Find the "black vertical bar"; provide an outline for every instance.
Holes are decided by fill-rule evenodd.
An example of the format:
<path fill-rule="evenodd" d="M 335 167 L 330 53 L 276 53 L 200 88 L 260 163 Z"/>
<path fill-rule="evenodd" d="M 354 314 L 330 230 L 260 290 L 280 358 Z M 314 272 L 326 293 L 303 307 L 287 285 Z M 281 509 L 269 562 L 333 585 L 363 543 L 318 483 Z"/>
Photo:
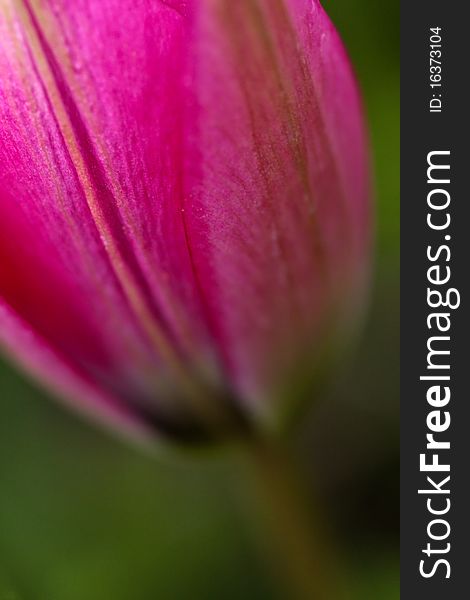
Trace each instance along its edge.
<path fill-rule="evenodd" d="M 419 0 L 401 3 L 401 388 L 401 596 L 404 600 L 469 598 L 470 556 L 470 399 L 466 380 L 470 375 L 470 346 L 466 343 L 469 331 L 470 227 L 470 196 L 468 188 L 470 161 L 468 113 L 470 109 L 470 100 L 468 96 L 470 23 L 466 18 L 468 3 L 454 1 Z M 450 381 L 439 382 L 450 387 L 451 397 L 447 406 L 440 407 L 440 420 L 444 419 L 447 410 L 452 420 L 449 429 L 434 435 L 435 440 L 450 441 L 450 450 L 426 450 L 428 427 L 426 417 L 435 409 L 427 400 L 427 388 L 438 383 L 419 378 L 433 375 L 450 376 Z M 444 295 L 449 288 L 459 289 L 461 300 L 460 308 L 431 308 L 427 301 L 427 287 L 440 290 Z M 428 153 L 433 151 L 450 151 L 450 155 L 432 159 L 437 162 L 450 164 L 450 171 L 433 171 L 438 179 L 450 178 L 450 184 L 429 183 L 427 179 Z M 428 338 L 439 335 L 451 337 L 449 341 L 434 342 L 451 355 L 439 355 L 434 362 L 451 365 L 449 370 L 427 368 Z M 439 211 L 429 208 L 427 196 L 432 189 L 446 189 L 451 198 L 449 208 Z M 430 523 L 439 517 L 448 522 L 451 531 L 444 540 L 432 540 L 427 530 Z M 436 453 L 441 464 L 450 464 L 450 472 L 421 472 L 419 460 L 424 452 L 428 463 Z M 446 266 L 450 267 L 450 281 L 446 284 L 432 285 L 428 280 L 428 268 L 438 264 L 442 276 L 447 273 Z M 434 318 L 428 328 L 427 317 L 436 312 L 449 314 L 451 325 L 449 332 L 439 332 Z M 427 479 L 429 475 L 438 486 L 449 474 L 451 479 L 440 489 L 450 489 L 450 494 L 418 494 L 419 489 L 434 489 Z M 435 223 L 443 222 L 448 211 L 451 219 L 448 229 L 434 230 L 426 223 L 429 212 Z M 429 245 L 433 257 L 440 246 L 448 246 L 451 253 L 449 262 L 445 249 L 434 262 L 426 256 Z M 436 523 L 430 527 L 434 537 L 445 536 L 446 524 Z M 431 43 L 441 37 L 441 54 L 431 54 Z M 430 66 L 441 66 L 441 86 L 431 87 L 432 79 L 436 82 L 439 69 L 430 70 Z M 428 509 L 428 497 L 432 510 L 445 510 L 450 499 L 449 512 L 434 516 Z M 431 202 L 445 201 L 445 193 L 436 192 Z M 432 28 L 439 27 L 439 34 L 431 40 Z M 442 101 L 441 112 L 430 111 L 430 100 L 437 111 Z M 422 560 L 422 570 L 429 575 L 435 569 L 433 576 L 424 577 L 420 570 Z M 428 556 L 425 552 L 428 542 L 433 552 Z M 430 58 L 440 59 L 441 64 L 430 62 Z"/>

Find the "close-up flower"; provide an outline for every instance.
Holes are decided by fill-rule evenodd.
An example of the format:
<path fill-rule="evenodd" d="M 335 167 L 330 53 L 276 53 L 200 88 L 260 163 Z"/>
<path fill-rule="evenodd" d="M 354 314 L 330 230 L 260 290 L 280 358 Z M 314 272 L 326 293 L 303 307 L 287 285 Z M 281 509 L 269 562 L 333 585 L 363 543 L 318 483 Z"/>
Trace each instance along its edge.
<path fill-rule="evenodd" d="M 369 242 L 369 181 L 364 127 L 356 83 L 340 39 L 318 1 L 137 0 L 11 1 L 1 5 L 0 190 L 0 256 L 1 340 L 9 353 L 62 397 L 97 415 L 126 426 L 184 438 L 252 427 L 277 427 L 277 420 L 302 393 L 339 324 L 353 317 L 366 277 Z"/>
<path fill-rule="evenodd" d="M 379 579 L 387 590 L 396 584 L 379 573 L 394 573 L 395 555 L 386 555 L 391 527 L 384 499 L 367 499 L 386 480 L 393 451 L 389 423 L 393 418 L 395 322 L 398 318 L 396 228 L 394 172 L 396 60 L 393 11 L 376 8 L 373 0 L 163 0 L 0 0 L 0 480 L 0 600 L 33 596 L 38 600 L 170 600 L 248 597 L 264 600 L 280 599 L 364 600 Z M 384 538 L 383 552 L 367 540 Z"/>

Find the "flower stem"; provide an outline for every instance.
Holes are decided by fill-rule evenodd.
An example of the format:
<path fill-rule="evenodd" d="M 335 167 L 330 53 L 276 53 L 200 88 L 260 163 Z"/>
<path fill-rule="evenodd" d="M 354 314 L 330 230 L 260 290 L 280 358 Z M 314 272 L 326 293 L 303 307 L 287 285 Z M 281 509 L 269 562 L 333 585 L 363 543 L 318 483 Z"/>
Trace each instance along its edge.
<path fill-rule="evenodd" d="M 257 500 L 257 512 L 258 520 L 264 523 L 268 544 L 266 548 L 272 555 L 276 572 L 282 574 L 289 600 L 345 600 L 345 595 L 342 589 L 329 544 L 325 540 L 324 524 L 319 519 L 315 521 L 313 507 L 307 497 L 296 467 L 286 448 L 273 442 L 265 441 L 251 443 L 245 450 L 244 457 L 249 469 L 252 481 L 251 486 Z"/>

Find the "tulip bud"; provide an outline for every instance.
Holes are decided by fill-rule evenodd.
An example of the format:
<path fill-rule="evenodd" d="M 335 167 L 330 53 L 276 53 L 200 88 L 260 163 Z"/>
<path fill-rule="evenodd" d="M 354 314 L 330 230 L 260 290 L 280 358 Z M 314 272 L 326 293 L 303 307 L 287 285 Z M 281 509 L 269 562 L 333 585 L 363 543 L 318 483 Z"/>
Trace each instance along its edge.
<path fill-rule="evenodd" d="M 0 13 L 0 342 L 27 370 L 76 407 L 129 431 L 166 434 L 179 440 L 222 436 L 256 427 L 273 428 L 304 394 L 337 333 L 341 336 L 363 290 L 368 260 L 369 228 L 369 182 L 364 124 L 357 88 L 342 43 L 317 0 L 131 0 L 5 0 Z"/>

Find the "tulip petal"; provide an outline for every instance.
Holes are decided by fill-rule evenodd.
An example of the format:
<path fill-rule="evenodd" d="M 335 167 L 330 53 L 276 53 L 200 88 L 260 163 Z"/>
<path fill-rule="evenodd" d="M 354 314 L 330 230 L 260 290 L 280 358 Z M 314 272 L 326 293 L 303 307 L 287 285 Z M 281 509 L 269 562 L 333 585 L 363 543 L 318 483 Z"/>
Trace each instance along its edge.
<path fill-rule="evenodd" d="M 3 2 L 0 21 L 1 56 L 0 159 L 5 168 L 0 179 L 1 222 L 0 227 L 0 297 L 54 350 L 78 366 L 107 392 L 149 411 L 156 402 L 165 403 L 164 409 L 177 413 L 182 408 L 168 402 L 183 378 L 192 379 L 193 361 L 209 372 L 203 320 L 199 317 L 179 200 L 180 171 L 174 168 L 180 149 L 177 119 L 171 108 L 176 77 L 169 71 L 169 53 L 177 57 L 181 25 L 178 11 L 159 3 L 128 3 L 123 11 L 119 2 L 25 2 Z"/>
<path fill-rule="evenodd" d="M 192 40 L 188 57 L 192 67 L 190 89 L 193 94 L 192 122 L 187 133 L 186 182 L 186 215 L 193 258 L 218 341 L 239 396 L 262 412 L 269 412 L 287 380 L 290 386 L 302 356 L 318 353 L 329 317 L 340 295 L 354 297 L 350 281 L 357 280 L 364 265 L 367 244 L 368 186 L 365 135 L 357 87 L 342 44 L 319 3 L 312 0 L 250 0 L 238 2 L 215 1 L 193 2 Z"/>

